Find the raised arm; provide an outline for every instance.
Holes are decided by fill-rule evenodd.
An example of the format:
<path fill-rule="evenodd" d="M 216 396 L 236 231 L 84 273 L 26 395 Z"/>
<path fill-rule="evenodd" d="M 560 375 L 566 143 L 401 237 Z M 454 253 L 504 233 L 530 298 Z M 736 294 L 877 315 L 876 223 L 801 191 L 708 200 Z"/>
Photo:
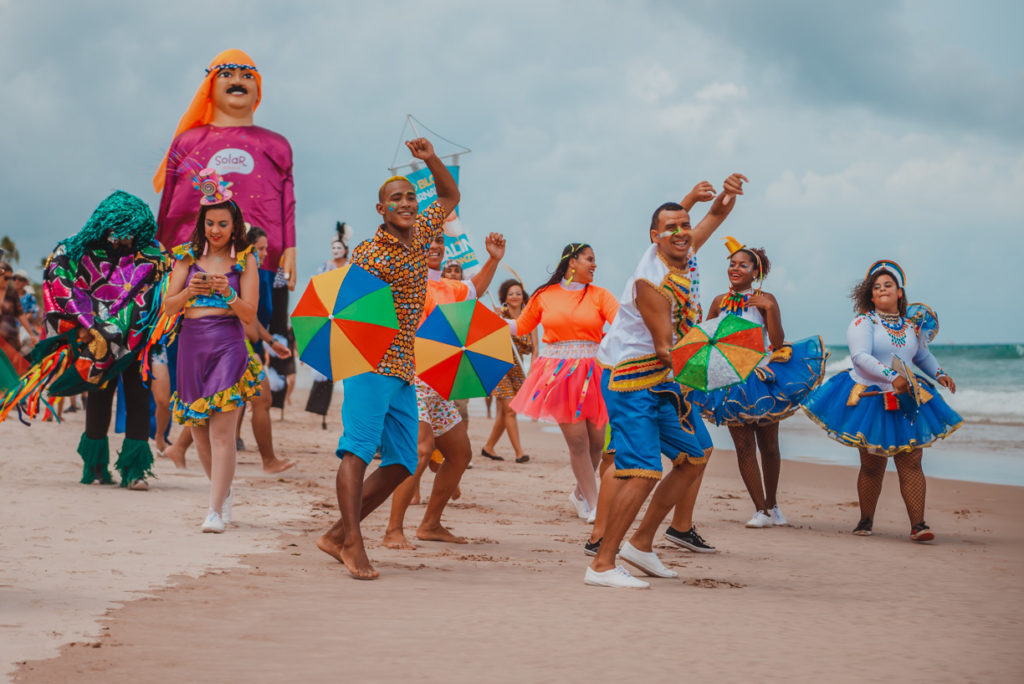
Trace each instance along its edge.
<path fill-rule="evenodd" d="M 505 254 L 505 240 L 502 234 L 493 232 L 485 238 L 485 248 L 488 254 L 488 259 L 471 279 L 475 292 L 475 296 L 479 298 L 488 288 L 492 281 L 499 263 Z"/>
<path fill-rule="evenodd" d="M 743 193 L 743 182 L 749 182 L 747 178 L 741 174 L 734 173 L 725 180 L 722 193 L 716 197 L 706 216 L 696 226 L 692 232 L 693 250 L 697 251 L 712 235 L 730 214 L 735 205 L 735 198 Z"/>
<path fill-rule="evenodd" d="M 432 144 L 425 138 L 418 138 L 406 142 L 407 147 L 415 158 L 422 160 L 431 172 L 433 176 L 437 193 L 437 200 L 446 216 L 457 206 L 460 200 L 460 192 L 452 175 L 444 164 L 436 154 Z"/>

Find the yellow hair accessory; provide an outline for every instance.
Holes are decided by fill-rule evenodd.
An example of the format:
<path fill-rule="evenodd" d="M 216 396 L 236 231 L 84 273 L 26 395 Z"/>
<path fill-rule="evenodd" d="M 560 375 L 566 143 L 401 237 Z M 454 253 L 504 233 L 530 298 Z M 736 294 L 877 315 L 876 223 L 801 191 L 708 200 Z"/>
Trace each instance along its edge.
<path fill-rule="evenodd" d="M 730 257 L 737 252 L 745 248 L 746 247 L 732 236 L 727 236 L 723 238 L 724 243 Z"/>

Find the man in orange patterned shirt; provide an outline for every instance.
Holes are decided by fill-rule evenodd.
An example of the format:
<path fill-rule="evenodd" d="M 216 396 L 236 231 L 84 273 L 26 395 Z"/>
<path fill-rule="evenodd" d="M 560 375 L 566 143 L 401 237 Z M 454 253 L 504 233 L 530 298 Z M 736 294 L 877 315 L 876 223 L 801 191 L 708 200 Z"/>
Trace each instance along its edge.
<path fill-rule="evenodd" d="M 415 388 L 414 339 L 427 293 L 427 252 L 434 239 L 441 234 L 444 220 L 461 198 L 456 182 L 427 139 L 419 138 L 405 143 L 414 157 L 423 161 L 434 176 L 438 199 L 420 214 L 414 186 L 404 177 L 390 177 L 380 188 L 376 210 L 384 219 L 373 238 L 356 246 L 350 261 L 391 285 L 399 326 L 398 333 L 374 372 L 344 379 L 343 430 L 336 453 L 340 460 L 336 483 L 341 519 L 318 540 L 318 547 L 344 564 L 355 579 L 375 579 L 378 575 L 367 557 L 359 522 L 386 500 L 400 483 L 412 474 L 417 464 L 418 409 Z M 379 448 L 382 458 L 380 466 L 364 481 L 365 469 Z"/>

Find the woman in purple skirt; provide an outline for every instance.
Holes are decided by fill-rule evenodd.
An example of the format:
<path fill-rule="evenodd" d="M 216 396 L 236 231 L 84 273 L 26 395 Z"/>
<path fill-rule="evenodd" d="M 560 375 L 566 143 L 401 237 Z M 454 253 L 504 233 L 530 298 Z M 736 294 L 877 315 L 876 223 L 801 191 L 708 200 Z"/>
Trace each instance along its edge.
<path fill-rule="evenodd" d="M 247 346 L 243 325 L 255 319 L 258 302 L 258 263 L 246 239 L 246 230 L 241 211 L 231 197 L 230 185 L 211 170 L 204 170 L 197 176 L 197 186 L 203 194 L 196 226 L 189 242 L 174 248 L 173 253 L 177 260 L 171 273 L 164 305 L 165 314 L 172 316 L 185 309 L 178 340 L 177 389 L 170 403 L 177 423 L 192 426 L 199 457 L 211 481 L 211 494 L 208 514 L 202 526 L 202 532 L 220 533 L 231 520 L 231 486 L 236 464 L 235 417 L 227 414 L 258 395 L 264 373 L 256 357 Z"/>

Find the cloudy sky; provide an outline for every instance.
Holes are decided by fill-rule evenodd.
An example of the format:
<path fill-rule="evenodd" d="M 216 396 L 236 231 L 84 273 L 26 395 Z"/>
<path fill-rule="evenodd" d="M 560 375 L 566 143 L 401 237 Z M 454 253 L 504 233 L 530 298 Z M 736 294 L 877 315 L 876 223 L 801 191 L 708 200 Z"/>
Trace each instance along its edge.
<path fill-rule="evenodd" d="M 103 196 L 120 187 L 159 204 L 148 182 L 211 57 L 230 46 L 247 50 L 263 73 L 264 97 L 255 122 L 286 135 L 294 149 L 300 276 L 307 276 L 326 258 L 335 219 L 348 220 L 361 240 L 376 227 L 375 192 L 391 164 L 407 112 L 473 151 L 462 162 L 462 218 L 480 249 L 484 231 L 502 231 L 509 239 L 507 261 L 534 287 L 547 277 L 566 241 L 589 241 L 598 253 L 597 282 L 618 294 L 646 244 L 650 212 L 663 201 L 678 199 L 698 180 L 720 184 L 731 171 L 743 172 L 752 182 L 720 234 L 765 247 L 775 267 L 765 286 L 779 297 L 788 338 L 818 333 L 840 343 L 852 314 L 846 292 L 874 259 L 895 258 L 906 268 L 910 299 L 927 302 L 941 314 L 940 342 L 1022 342 L 1024 327 L 1013 292 L 1024 253 L 1024 50 L 1018 46 L 1024 6 L 1014 0 L 829 3 L 788 1 L 482 2 L 435 0 L 431 2 L 19 2 L 0 0 L 0 198 L 4 233 L 17 240 L 23 266 L 32 270 L 59 239 L 77 231 Z M 706 301 L 726 288 L 724 250 L 716 239 L 701 254 Z"/>

